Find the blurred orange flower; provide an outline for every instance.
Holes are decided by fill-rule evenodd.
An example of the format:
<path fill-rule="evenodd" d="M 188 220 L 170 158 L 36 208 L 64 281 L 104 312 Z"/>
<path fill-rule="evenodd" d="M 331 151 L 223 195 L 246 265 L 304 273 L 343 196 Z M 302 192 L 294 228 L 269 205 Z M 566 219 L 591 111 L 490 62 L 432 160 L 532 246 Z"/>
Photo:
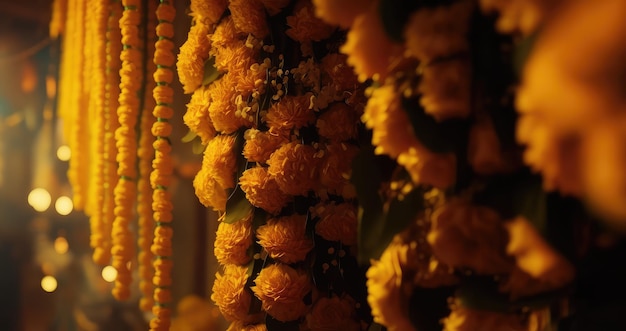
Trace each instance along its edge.
<path fill-rule="evenodd" d="M 340 102 L 333 104 L 318 117 L 316 125 L 319 135 L 328 139 L 340 142 L 356 138 L 357 134 L 357 128 L 359 119 L 359 115 L 354 108 L 344 103 Z"/>
<path fill-rule="evenodd" d="M 208 168 L 203 166 L 193 179 L 193 186 L 195 190 L 195 193 L 199 200 L 204 206 L 211 207 L 216 211 L 224 211 L 226 206 L 227 197 L 225 189 L 212 177 Z"/>
<path fill-rule="evenodd" d="M 352 169 L 352 161 L 360 149 L 354 145 L 347 143 L 331 142 L 325 146 L 324 153 L 320 165 L 319 174 L 321 186 L 326 189 L 328 193 L 344 196 L 345 193 L 349 193 L 352 189 L 349 180 Z M 351 198 L 351 196 L 345 196 L 347 198 Z"/>
<path fill-rule="evenodd" d="M 356 317 L 356 304 L 351 298 L 347 297 L 342 298 L 334 296 L 332 297 L 322 297 L 316 302 L 311 311 L 307 316 L 307 324 L 311 331 L 331 331 L 335 330 L 350 331 L 361 331 L 361 326 Z"/>
<path fill-rule="evenodd" d="M 340 1 L 332 0 L 313 0 L 313 4 L 315 5 L 315 14 L 328 23 L 337 25 L 345 29 L 349 28 L 352 24 L 355 18 L 366 10 L 374 0 L 344 0 Z"/>
<path fill-rule="evenodd" d="M 200 22 L 195 22 L 197 23 L 190 28 L 187 39 L 180 49 L 176 66 L 179 78 L 185 93 L 191 93 L 202 84 L 204 73 L 204 64 L 209 55 L 209 51 L 211 44 L 208 36 L 210 27 Z"/>
<path fill-rule="evenodd" d="M 230 321 L 239 320 L 244 321 L 249 318 L 248 313 L 251 301 L 251 294 L 246 290 L 245 285 L 248 278 L 246 266 L 229 265 L 225 265 L 223 274 L 217 273 L 212 289 L 211 299 L 219 307 L 220 311 L 225 318 Z"/>
<path fill-rule="evenodd" d="M 422 95 L 420 102 L 424 108 L 425 112 L 433 116 L 436 120 L 441 121 L 452 118 L 464 118 L 468 116 L 470 112 L 471 65 L 469 60 L 461 59 L 453 59 L 426 65 L 423 69 L 423 74 L 418 89 Z"/>
<path fill-rule="evenodd" d="M 286 34 L 293 39 L 300 42 L 320 41 L 327 38 L 331 35 L 335 28 L 329 25 L 314 15 L 314 8 L 312 3 L 308 0 L 300 0 L 296 5 L 293 15 L 287 17 L 287 25 L 290 27 L 286 30 Z"/>
<path fill-rule="evenodd" d="M 351 246 L 357 244 L 357 209 L 355 205 L 351 203 L 320 202 L 315 206 L 311 208 L 312 215 L 319 218 L 315 229 L 317 234 L 323 238 L 330 241 L 340 241 L 345 245 Z"/>

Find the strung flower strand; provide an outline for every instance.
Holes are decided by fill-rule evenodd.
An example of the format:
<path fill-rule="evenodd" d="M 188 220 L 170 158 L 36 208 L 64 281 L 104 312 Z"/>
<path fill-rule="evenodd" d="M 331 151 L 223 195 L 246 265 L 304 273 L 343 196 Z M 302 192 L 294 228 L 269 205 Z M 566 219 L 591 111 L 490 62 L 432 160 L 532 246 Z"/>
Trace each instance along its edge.
<path fill-rule="evenodd" d="M 142 57 L 138 26 L 141 22 L 140 0 L 123 0 L 124 11 L 119 23 L 121 31 L 123 48 L 120 57 L 122 63 L 119 102 L 117 113 L 120 126 L 115 133 L 116 139 L 118 168 L 117 173 L 119 177 L 115 190 L 115 217 L 112 233 L 113 240 L 112 255 L 112 266 L 117 269 L 118 274 L 112 294 L 119 300 L 127 300 L 130 295 L 130 285 L 132 281 L 131 268 L 131 260 L 134 253 L 133 237 L 129 227 L 133 217 L 133 208 L 136 198 L 137 188 L 135 180 L 137 176 L 136 164 L 137 160 L 137 145 L 135 128 L 138 116 L 140 102 L 137 93 L 141 87 Z"/>
<path fill-rule="evenodd" d="M 172 103 L 173 99 L 173 92 L 171 85 L 173 78 L 173 70 L 175 62 L 173 37 L 174 33 L 173 23 L 175 15 L 175 9 L 170 1 L 161 0 L 156 12 L 158 23 L 156 30 L 158 39 L 155 44 L 155 51 L 153 60 L 157 67 L 154 76 L 155 86 L 153 90 L 153 95 L 156 102 L 153 113 L 157 120 L 152 127 L 152 133 L 156 138 L 153 145 L 155 152 L 151 182 L 153 189 L 153 206 L 155 226 L 154 239 L 151 250 L 155 257 L 153 265 L 155 271 L 153 282 L 155 287 L 154 296 L 153 318 L 150 323 L 151 331 L 169 330 L 171 314 L 171 300 L 172 241 L 173 230 L 171 226 L 172 216 L 172 208 L 171 193 L 167 190 L 171 183 L 173 168 L 173 164 L 171 156 L 171 146 L 169 136 L 173 130 L 169 121 L 173 115 Z"/>

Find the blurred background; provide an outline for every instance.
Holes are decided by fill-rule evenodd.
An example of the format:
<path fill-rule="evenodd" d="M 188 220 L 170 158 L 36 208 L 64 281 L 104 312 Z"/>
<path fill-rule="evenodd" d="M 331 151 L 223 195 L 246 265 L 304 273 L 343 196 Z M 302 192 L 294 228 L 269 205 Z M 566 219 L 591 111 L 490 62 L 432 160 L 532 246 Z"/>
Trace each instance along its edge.
<path fill-rule="evenodd" d="M 0 162 L 0 330 L 147 330 L 146 317 L 137 308 L 137 297 L 126 303 L 115 302 L 110 292 L 115 271 L 111 268 L 97 266 L 91 260 L 88 219 L 83 214 L 72 209 L 71 192 L 66 175 L 70 153 L 60 133 L 63 125 L 56 119 L 55 98 L 60 42 L 49 39 L 48 32 L 52 0 L 0 0 Z M 202 158 L 192 152 L 192 147 L 180 141 L 187 131 L 182 122 L 182 113 L 188 100 L 178 85 L 177 107 L 181 112 L 175 123 L 174 142 L 177 181 L 173 188 L 175 199 L 175 264 L 173 293 L 176 301 L 189 307 L 209 303 L 189 300 L 191 295 L 208 299 L 216 266 L 212 246 L 216 225 L 211 214 L 197 202 L 191 182 Z M 189 1 L 178 1 L 177 34 L 179 46 L 185 39 L 190 19 L 184 15 Z"/>

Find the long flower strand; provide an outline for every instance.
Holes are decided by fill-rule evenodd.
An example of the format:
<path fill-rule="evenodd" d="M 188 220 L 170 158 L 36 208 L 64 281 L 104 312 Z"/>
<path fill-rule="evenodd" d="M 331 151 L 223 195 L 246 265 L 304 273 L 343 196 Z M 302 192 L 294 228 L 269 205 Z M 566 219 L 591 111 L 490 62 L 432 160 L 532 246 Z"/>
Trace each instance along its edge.
<path fill-rule="evenodd" d="M 159 23 L 156 28 L 158 39 L 155 45 L 154 63 L 158 66 L 153 76 L 157 86 L 153 89 L 153 95 L 156 102 L 153 114 L 157 119 L 152 128 L 152 132 L 156 139 L 154 143 L 155 157 L 151 179 L 153 190 L 153 203 L 154 219 L 156 227 L 152 250 L 156 257 L 154 261 L 155 275 L 153 281 L 155 288 L 154 295 L 155 305 L 153 309 L 154 317 L 149 324 L 152 331 L 163 330 L 169 330 L 171 313 L 171 296 L 172 244 L 171 240 L 173 233 L 171 225 L 172 219 L 172 208 L 171 193 L 167 190 L 170 185 L 173 172 L 173 164 L 171 156 L 171 143 L 169 138 L 172 128 L 169 122 L 173 115 L 173 91 L 171 87 L 175 62 L 173 37 L 174 33 L 173 23 L 175 16 L 175 9 L 171 2 L 166 0 L 161 0 L 156 12 Z"/>
<path fill-rule="evenodd" d="M 136 200 L 137 188 L 136 184 L 137 174 L 136 164 L 137 158 L 137 143 L 135 126 L 137 121 L 140 103 L 138 92 L 141 86 L 141 63 L 142 59 L 141 44 L 138 27 L 141 22 L 140 0 L 123 0 L 124 11 L 119 23 L 121 31 L 123 48 L 120 57 L 122 64 L 119 103 L 117 113 L 120 126 L 116 131 L 116 144 L 118 151 L 117 157 L 118 167 L 117 173 L 119 177 L 115 190 L 115 218 L 112 231 L 113 244 L 112 251 L 112 264 L 118 273 L 112 295 L 119 300 L 127 300 L 130 295 L 130 285 L 132 281 L 131 268 L 131 260 L 135 252 L 133 238 L 129 226 L 133 218 L 133 207 Z"/>
<path fill-rule="evenodd" d="M 144 82 L 143 106 L 141 116 L 140 133 L 138 155 L 139 160 L 138 201 L 138 244 L 139 252 L 138 257 L 139 287 L 142 295 L 139 304 L 141 311 L 150 312 L 154 304 L 153 295 L 154 288 L 152 282 L 154 271 L 152 263 L 153 257 L 151 250 L 153 239 L 153 230 L 154 226 L 152 210 L 152 186 L 150 180 L 152 169 L 152 162 L 154 158 L 154 151 L 153 147 L 154 137 L 151 133 L 151 129 L 155 120 L 152 111 L 156 104 L 152 94 L 155 84 L 154 80 L 146 76 Z M 146 52 L 145 59 L 151 59 L 154 55 L 154 33 L 156 26 L 156 3 L 149 0 L 146 12 L 148 14 L 145 32 L 145 38 Z M 146 73 L 152 73 L 157 69 L 153 61 L 145 60 Z"/>
<path fill-rule="evenodd" d="M 115 132 L 119 126 L 116 113 L 119 106 L 119 102 L 117 97 L 120 93 L 119 85 L 120 81 L 119 72 L 121 68 L 121 63 L 120 56 L 122 46 L 121 41 L 121 33 L 119 25 L 119 21 L 122 15 L 122 6 L 120 0 L 109 0 L 109 11 L 108 24 L 106 34 L 106 75 L 105 98 L 105 131 L 103 143 L 104 162 L 103 199 L 103 237 L 101 245 L 103 255 L 93 256 L 97 263 L 102 264 L 110 263 L 111 257 L 112 237 L 111 239 L 112 225 L 115 215 L 115 199 L 114 188 L 117 182 L 117 163 L 116 159 L 117 153 L 115 142 Z"/>

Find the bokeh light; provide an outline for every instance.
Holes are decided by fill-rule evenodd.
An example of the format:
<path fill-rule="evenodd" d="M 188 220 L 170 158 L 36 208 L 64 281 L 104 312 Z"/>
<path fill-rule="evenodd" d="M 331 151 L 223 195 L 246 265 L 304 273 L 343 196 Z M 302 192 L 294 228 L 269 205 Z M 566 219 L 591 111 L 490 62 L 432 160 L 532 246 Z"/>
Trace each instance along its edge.
<path fill-rule="evenodd" d="M 64 161 L 68 161 L 71 157 L 71 151 L 70 147 L 66 145 L 63 145 L 58 148 L 56 153 L 59 160 Z"/>
<path fill-rule="evenodd" d="M 56 279 L 52 276 L 48 275 L 49 276 L 44 276 L 41 281 L 41 286 L 43 290 L 50 293 L 50 292 L 54 292 L 56 289 L 58 284 Z"/>
<path fill-rule="evenodd" d="M 56 212 L 63 216 L 68 215 L 72 212 L 73 208 L 73 204 L 72 199 L 66 196 L 61 196 L 56 200 L 55 205 Z"/>
<path fill-rule="evenodd" d="M 33 207 L 37 211 L 41 212 L 46 211 L 49 207 L 51 203 L 51 197 L 48 191 L 42 188 L 35 188 L 29 193 L 28 197 L 28 201 L 29 205 Z"/>
<path fill-rule="evenodd" d="M 103 268 L 102 273 L 102 277 L 105 281 L 109 282 L 113 282 L 116 279 L 117 275 L 117 271 L 114 267 L 110 266 L 107 266 Z"/>
<path fill-rule="evenodd" d="M 55 251 L 59 254 L 63 254 L 67 253 L 69 249 L 69 245 L 67 239 L 64 237 L 60 236 L 55 239 L 54 243 L 54 247 Z"/>

